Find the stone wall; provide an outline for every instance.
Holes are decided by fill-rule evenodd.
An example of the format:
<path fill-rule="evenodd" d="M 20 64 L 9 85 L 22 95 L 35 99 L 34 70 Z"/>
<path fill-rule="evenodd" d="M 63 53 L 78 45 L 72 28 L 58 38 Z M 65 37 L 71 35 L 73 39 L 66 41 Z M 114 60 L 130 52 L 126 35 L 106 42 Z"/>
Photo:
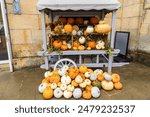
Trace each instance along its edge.
<path fill-rule="evenodd" d="M 20 0 L 21 4 L 21 15 L 14 15 L 13 13 L 12 0 L 6 0 L 7 9 L 8 15 L 8 20 L 10 31 L 12 48 L 13 52 L 13 59 L 14 67 L 18 69 L 19 68 L 31 66 L 36 66 L 42 63 L 42 59 L 38 57 L 36 53 L 41 49 L 42 49 L 42 38 L 41 21 L 40 14 L 36 9 L 36 4 L 38 0 Z"/>
<path fill-rule="evenodd" d="M 20 0 L 21 2 L 21 15 L 14 15 L 12 12 L 12 0 L 5 0 L 6 2 L 8 15 L 8 19 L 10 31 L 11 39 L 13 54 L 13 59 L 14 67 L 18 69 L 19 68 L 31 66 L 35 66 L 39 65 L 43 62 L 41 58 L 37 56 L 36 52 L 40 50 L 41 50 L 43 42 L 42 39 L 41 21 L 40 14 L 36 9 L 36 4 L 38 0 Z M 150 53 L 150 4 L 150 0 L 118 0 L 122 3 L 122 7 L 117 11 L 116 28 L 116 30 L 120 31 L 128 31 L 131 33 L 129 45 L 129 49 L 133 52 L 141 51 L 145 52 Z M 110 23 L 111 23 L 111 14 L 108 14 L 105 19 L 106 20 Z"/>

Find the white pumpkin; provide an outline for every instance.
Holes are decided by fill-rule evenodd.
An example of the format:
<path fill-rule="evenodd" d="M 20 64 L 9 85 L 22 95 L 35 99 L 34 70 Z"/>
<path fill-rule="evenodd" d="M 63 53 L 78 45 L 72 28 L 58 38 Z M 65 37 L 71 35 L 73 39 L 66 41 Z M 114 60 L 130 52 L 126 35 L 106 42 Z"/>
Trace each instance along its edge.
<path fill-rule="evenodd" d="M 74 86 L 72 85 L 68 85 L 67 88 L 67 90 L 73 92 L 74 90 Z"/>
<path fill-rule="evenodd" d="M 110 74 L 106 73 L 104 73 L 104 76 L 105 80 L 111 81 L 112 80 L 112 76 Z"/>
<path fill-rule="evenodd" d="M 82 97 L 82 90 L 79 88 L 75 88 L 75 90 L 73 92 L 73 97 L 76 99 L 78 99 Z"/>
<path fill-rule="evenodd" d="M 85 82 L 83 82 L 78 85 L 82 88 L 85 88 L 87 86 Z"/>
<path fill-rule="evenodd" d="M 86 84 L 87 85 L 91 85 L 91 80 L 89 79 L 85 79 L 84 81 Z"/>
<path fill-rule="evenodd" d="M 95 80 L 97 79 L 97 75 L 95 73 L 91 73 L 90 80 L 94 81 Z"/>
<path fill-rule="evenodd" d="M 96 50 L 105 49 L 105 47 L 99 44 L 96 44 L 96 49 L 98 49 Z"/>
<path fill-rule="evenodd" d="M 77 33 L 78 36 L 82 36 L 83 34 L 83 33 L 80 29 Z"/>
<path fill-rule="evenodd" d="M 61 90 L 63 91 L 67 89 L 67 85 L 65 84 L 61 84 L 60 87 Z"/>
<path fill-rule="evenodd" d="M 79 39 L 79 43 L 82 44 L 84 44 L 86 41 L 85 37 L 83 36 L 82 35 Z"/>
<path fill-rule="evenodd" d="M 57 98 L 61 98 L 63 96 L 63 92 L 60 88 L 56 88 L 54 91 L 54 97 Z"/>
<path fill-rule="evenodd" d="M 38 88 L 38 90 L 40 93 L 44 93 L 43 92 L 46 88 L 47 87 L 47 83 L 41 83 Z"/>
<path fill-rule="evenodd" d="M 65 75 L 61 77 L 61 83 L 66 84 L 70 84 L 71 82 L 71 78 L 69 76 Z"/>
<path fill-rule="evenodd" d="M 72 33 L 73 36 L 77 35 L 77 31 L 75 30 L 73 30 Z"/>
<path fill-rule="evenodd" d="M 95 69 L 97 70 L 94 70 L 94 72 L 96 75 L 101 74 L 103 74 L 103 70 L 99 69 Z"/>
<path fill-rule="evenodd" d="M 87 32 L 89 34 L 94 32 L 94 30 L 93 26 L 88 26 L 86 30 L 86 34 Z"/>
<path fill-rule="evenodd" d="M 65 90 L 63 94 L 65 98 L 69 99 L 70 98 L 71 98 L 73 93 L 71 91 Z"/>
<path fill-rule="evenodd" d="M 63 68 L 64 69 L 67 71 L 69 68 L 69 66 L 68 65 L 64 65 Z"/>
<path fill-rule="evenodd" d="M 66 70 L 62 68 L 58 70 L 58 73 L 60 76 L 64 76 L 66 74 Z"/>
<path fill-rule="evenodd" d="M 104 90 L 108 90 L 108 91 L 113 89 L 114 87 L 114 85 L 112 81 L 103 80 L 101 83 L 101 85 Z"/>
<path fill-rule="evenodd" d="M 96 98 L 100 97 L 100 89 L 97 87 L 92 87 L 91 91 L 92 97 Z"/>
<path fill-rule="evenodd" d="M 101 40 L 96 42 L 98 43 L 97 44 L 104 46 L 105 44 L 105 42 Z"/>
<path fill-rule="evenodd" d="M 56 89 L 57 88 L 57 84 L 55 83 L 53 83 L 49 86 L 53 89 Z"/>
<path fill-rule="evenodd" d="M 88 78 L 92 75 L 91 74 L 90 72 L 85 72 L 85 77 Z"/>
<path fill-rule="evenodd" d="M 75 82 L 78 83 L 82 83 L 83 81 L 82 77 L 79 75 L 77 77 L 76 75 Z"/>
<path fill-rule="evenodd" d="M 47 70 L 44 74 L 45 79 L 46 78 L 52 75 L 52 72 L 48 71 Z"/>

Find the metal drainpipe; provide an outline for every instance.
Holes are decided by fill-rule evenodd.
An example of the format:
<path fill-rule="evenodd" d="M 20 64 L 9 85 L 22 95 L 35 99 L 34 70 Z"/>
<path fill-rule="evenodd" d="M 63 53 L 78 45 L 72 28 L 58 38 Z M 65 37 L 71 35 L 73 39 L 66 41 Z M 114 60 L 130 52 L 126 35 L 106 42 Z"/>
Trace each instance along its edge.
<path fill-rule="evenodd" d="M 9 62 L 10 72 L 13 72 L 12 59 L 12 52 L 10 40 L 10 35 L 8 26 L 8 22 L 6 14 L 6 10 L 5 1 L 3 0 L 0 1 L 1 3 L 1 9 L 3 22 L 5 35 L 7 49 Z"/>

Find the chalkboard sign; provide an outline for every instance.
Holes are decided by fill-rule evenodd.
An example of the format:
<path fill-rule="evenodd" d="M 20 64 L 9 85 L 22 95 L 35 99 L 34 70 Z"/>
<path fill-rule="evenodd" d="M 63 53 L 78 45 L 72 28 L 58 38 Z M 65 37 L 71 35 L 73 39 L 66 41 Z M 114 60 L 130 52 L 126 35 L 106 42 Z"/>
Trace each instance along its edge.
<path fill-rule="evenodd" d="M 120 49 L 120 53 L 119 54 L 126 56 L 127 54 L 128 48 L 128 44 L 129 40 L 130 32 L 128 32 L 116 31 L 115 40 L 115 49 Z"/>

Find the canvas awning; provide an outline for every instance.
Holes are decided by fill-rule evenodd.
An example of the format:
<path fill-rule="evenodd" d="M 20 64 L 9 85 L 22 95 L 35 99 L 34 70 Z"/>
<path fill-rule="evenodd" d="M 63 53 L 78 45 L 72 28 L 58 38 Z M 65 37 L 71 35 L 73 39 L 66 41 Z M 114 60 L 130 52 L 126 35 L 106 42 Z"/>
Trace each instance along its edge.
<path fill-rule="evenodd" d="M 63 10 L 61 11 L 68 10 L 75 10 L 73 11 L 82 10 L 103 10 L 101 9 L 113 10 L 118 9 L 120 6 L 120 2 L 119 4 L 118 0 L 39 0 L 37 4 L 37 8 L 39 11 L 42 10 L 46 9 L 55 10 Z"/>

